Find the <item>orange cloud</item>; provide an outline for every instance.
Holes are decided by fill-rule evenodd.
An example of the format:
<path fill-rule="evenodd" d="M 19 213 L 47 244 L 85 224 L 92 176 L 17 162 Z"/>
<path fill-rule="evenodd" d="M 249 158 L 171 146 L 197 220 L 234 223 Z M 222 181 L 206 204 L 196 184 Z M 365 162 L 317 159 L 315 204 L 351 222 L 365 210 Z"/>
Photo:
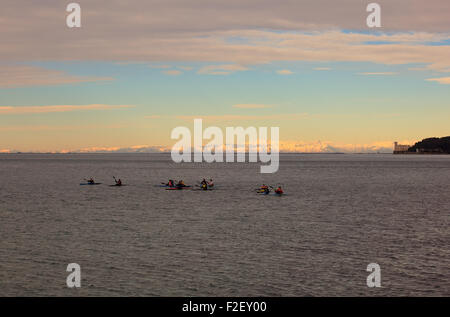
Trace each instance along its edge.
<path fill-rule="evenodd" d="M 446 84 L 450 85 L 450 77 L 444 77 L 440 78 L 435 78 L 425 79 L 428 81 L 432 81 L 437 82 L 441 84 Z"/>
<path fill-rule="evenodd" d="M 31 131 L 35 132 L 46 131 L 70 131 L 83 130 L 90 129 L 90 130 L 99 128 L 106 129 L 120 129 L 126 127 L 123 125 L 114 124 L 110 125 L 67 125 L 63 126 L 59 125 L 51 126 L 53 125 L 29 125 L 25 126 L 21 125 L 7 126 L 0 126 L 0 131 L 4 132 L 25 131 Z"/>
<path fill-rule="evenodd" d="M 375 153 L 379 152 L 384 153 L 392 153 L 393 147 L 393 141 L 381 141 L 364 144 L 338 143 L 337 142 L 323 141 L 308 142 L 302 141 L 280 141 L 280 152 L 321 153 Z M 405 144 L 414 144 L 414 141 L 405 141 Z"/>
<path fill-rule="evenodd" d="M 338 143 L 327 141 L 312 141 L 314 142 L 281 140 L 279 143 L 279 151 L 285 153 L 392 153 L 393 149 L 393 141 L 381 141 L 364 144 Z M 89 153 L 90 152 L 120 152 L 124 153 L 145 152 L 170 152 L 173 148 L 170 146 L 158 146 L 141 145 L 137 146 L 132 146 L 124 148 L 120 147 L 94 147 L 84 148 L 80 150 L 72 151 L 73 152 Z M 260 146 L 257 144 L 249 144 L 248 142 L 245 144 L 236 144 L 234 150 L 243 148 L 248 151 L 249 147 Z M 410 141 L 403 141 L 404 144 L 414 144 L 415 141 L 408 140 Z M 222 149 L 225 150 L 229 149 L 226 144 L 222 144 Z M 271 146 L 270 141 L 268 145 L 269 149 Z M 215 147 L 213 144 L 211 147 Z"/>
<path fill-rule="evenodd" d="M 0 115 L 3 114 L 5 115 L 10 114 L 32 114 L 43 113 L 66 112 L 78 111 L 95 110 L 109 110 L 114 109 L 129 108 L 134 106 L 128 105 L 112 105 L 94 104 L 89 105 L 62 105 L 40 106 L 20 106 L 16 107 L 8 106 L 0 106 Z"/>
<path fill-rule="evenodd" d="M 307 118 L 309 115 L 305 113 L 297 113 L 295 114 L 284 114 L 262 115 L 190 115 L 176 116 L 176 118 L 182 120 L 191 121 L 195 119 L 202 119 L 206 121 L 226 122 L 227 121 L 245 121 L 278 120 L 295 120 Z"/>
<path fill-rule="evenodd" d="M 74 76 L 61 71 L 52 70 L 39 67 L 23 65 L 0 65 L 0 72 L 3 76 L 0 76 L 0 88 L 12 88 L 32 86 L 46 86 L 81 83 L 84 82 L 107 81 L 115 80 L 114 78 L 108 77 L 98 77 Z"/>
<path fill-rule="evenodd" d="M 144 118 L 149 119 L 158 119 L 162 117 L 159 115 L 147 115 L 149 116 L 145 116 Z"/>
<path fill-rule="evenodd" d="M 234 72 L 240 71 L 244 71 L 248 70 L 248 68 L 244 66 L 236 64 L 226 64 L 222 65 L 210 65 L 202 67 L 198 72 L 198 74 L 219 75 L 228 75 Z"/>
<path fill-rule="evenodd" d="M 177 68 L 183 69 L 181 70 L 189 71 L 193 69 L 193 67 L 189 66 L 180 66 Z"/>
<path fill-rule="evenodd" d="M 392 72 L 362 72 L 364 73 L 359 73 L 360 75 L 375 76 L 391 75 L 395 75 L 398 73 Z"/>
<path fill-rule="evenodd" d="M 150 153 L 169 152 L 171 149 L 168 147 L 160 146 L 138 145 L 127 147 L 120 147 L 116 146 L 106 147 L 99 146 L 89 147 L 78 150 L 70 151 L 65 149 L 64 152 L 90 153 L 96 152 L 99 153 L 137 153 L 135 152 L 144 153 Z"/>
<path fill-rule="evenodd" d="M 161 69 L 166 69 L 171 68 L 171 65 L 149 65 L 150 68 Z"/>
<path fill-rule="evenodd" d="M 172 76 L 177 76 L 182 74 L 182 72 L 178 70 L 166 70 L 168 71 L 164 71 L 161 73 Z"/>
<path fill-rule="evenodd" d="M 276 72 L 280 75 L 289 75 L 293 74 L 293 72 L 289 70 L 280 70 Z"/>
<path fill-rule="evenodd" d="M 232 106 L 234 107 L 233 108 L 250 109 L 256 109 L 269 108 L 273 107 L 271 105 L 259 104 L 236 104 Z"/>

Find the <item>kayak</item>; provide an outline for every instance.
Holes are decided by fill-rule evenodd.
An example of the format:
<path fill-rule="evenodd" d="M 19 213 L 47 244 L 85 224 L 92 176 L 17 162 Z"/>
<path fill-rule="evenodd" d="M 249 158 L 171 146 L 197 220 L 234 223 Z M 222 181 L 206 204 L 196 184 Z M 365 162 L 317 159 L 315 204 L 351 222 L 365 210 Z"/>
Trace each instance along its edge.
<path fill-rule="evenodd" d="M 174 186 L 168 187 L 170 186 L 164 186 L 167 187 L 166 190 L 174 190 L 189 189 L 193 187 L 190 185 L 184 185 L 182 186 Z"/>
<path fill-rule="evenodd" d="M 182 187 L 169 187 L 165 189 L 167 190 L 180 190 L 189 189 L 192 187 L 190 186 L 186 186 Z"/>
<path fill-rule="evenodd" d="M 109 187 L 119 187 L 126 186 L 126 184 L 121 184 L 123 185 L 114 184 L 116 185 L 109 185 Z"/>
<path fill-rule="evenodd" d="M 103 183 L 80 183 L 81 186 L 86 185 L 99 185 Z"/>
<path fill-rule="evenodd" d="M 286 195 L 285 193 L 268 192 L 261 191 L 257 191 L 257 194 L 262 195 L 267 195 L 278 196 L 280 197 Z"/>
<path fill-rule="evenodd" d="M 215 185 L 214 187 L 214 184 L 205 184 L 199 183 L 201 184 L 195 184 L 195 186 L 197 189 L 201 189 L 205 190 L 204 187 L 205 185 L 209 191 L 209 189 L 214 189 Z"/>

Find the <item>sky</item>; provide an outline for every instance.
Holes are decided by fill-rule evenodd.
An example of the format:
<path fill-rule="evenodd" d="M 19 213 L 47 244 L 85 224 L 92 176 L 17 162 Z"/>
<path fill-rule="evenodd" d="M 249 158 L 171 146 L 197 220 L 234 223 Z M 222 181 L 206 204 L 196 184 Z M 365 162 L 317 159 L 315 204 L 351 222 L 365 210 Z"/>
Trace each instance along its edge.
<path fill-rule="evenodd" d="M 381 28 L 368 28 L 366 6 L 372 1 L 354 0 L 277 1 L 261 0 L 163 0 L 155 1 L 81 0 L 81 28 L 67 28 L 66 23 L 68 1 L 2 0 L 0 15 L 0 152 L 148 152 L 169 150 L 176 141 L 170 138 L 171 130 L 179 126 L 192 127 L 194 118 L 202 118 L 204 126 L 280 127 L 280 150 L 296 152 L 390 152 L 395 140 L 408 145 L 427 137 L 450 135 L 450 0 L 421 1 L 417 0 L 377 1 L 381 8 Z"/>

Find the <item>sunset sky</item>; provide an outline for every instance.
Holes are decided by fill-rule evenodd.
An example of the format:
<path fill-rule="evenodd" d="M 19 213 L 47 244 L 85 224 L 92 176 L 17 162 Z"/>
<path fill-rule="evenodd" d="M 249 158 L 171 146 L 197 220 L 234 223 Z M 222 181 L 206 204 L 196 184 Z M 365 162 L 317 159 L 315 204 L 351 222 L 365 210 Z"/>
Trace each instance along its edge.
<path fill-rule="evenodd" d="M 169 139 L 171 130 L 178 126 L 192 126 L 194 118 L 204 118 L 204 126 L 280 126 L 281 150 L 305 152 L 338 151 L 359 152 L 388 151 L 394 141 L 413 143 L 425 137 L 450 135 L 450 0 L 416 0 L 376 1 L 382 8 L 382 28 L 372 29 L 366 26 L 366 5 L 373 1 L 349 0 L 288 1 L 284 0 L 161 0 L 157 1 L 79 0 L 82 11 L 82 28 L 66 27 L 66 7 L 71 1 L 44 1 L 2 0 L 0 14 L 0 152 L 17 151 L 61 152 L 72 151 L 156 151 L 168 149 L 177 141 Z"/>

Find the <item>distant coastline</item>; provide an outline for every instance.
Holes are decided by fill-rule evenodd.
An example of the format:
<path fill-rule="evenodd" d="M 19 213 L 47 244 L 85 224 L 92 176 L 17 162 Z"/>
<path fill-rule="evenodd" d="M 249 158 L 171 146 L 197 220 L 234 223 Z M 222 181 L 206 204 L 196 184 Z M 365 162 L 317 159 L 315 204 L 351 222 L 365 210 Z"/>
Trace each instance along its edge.
<path fill-rule="evenodd" d="M 152 154 L 170 155 L 170 152 L 3 152 L 5 153 L 0 153 L 0 155 L 38 155 L 36 154 L 43 155 L 102 155 L 106 154 L 110 155 L 119 154 L 117 155 L 132 154 L 141 154 L 145 155 Z M 390 152 L 284 152 L 280 151 L 279 153 L 283 155 L 294 155 L 298 154 L 307 155 L 380 155 L 393 154 Z M 248 154 L 248 152 L 245 153 Z"/>
<path fill-rule="evenodd" d="M 397 142 L 394 143 L 394 148 L 393 152 L 387 152 L 385 148 L 384 151 L 370 152 L 344 152 L 340 151 L 332 152 L 329 151 L 325 152 L 294 152 L 280 151 L 279 153 L 284 155 L 289 154 L 315 155 L 324 154 L 330 155 L 335 154 L 343 155 L 346 154 L 357 154 L 361 155 L 366 154 L 418 154 L 424 154 L 441 155 L 450 154 L 450 136 L 442 137 L 441 138 L 435 137 L 423 139 L 422 141 L 417 142 L 413 145 L 400 144 Z M 5 154 L 5 155 L 12 154 L 21 154 L 25 155 L 30 154 L 57 155 L 75 155 L 90 154 L 88 155 L 97 154 L 170 154 L 170 151 L 162 150 L 156 150 L 152 149 L 148 151 L 106 151 L 80 152 L 76 151 L 70 152 L 24 152 L 20 151 L 0 152 L 0 155 Z"/>
<path fill-rule="evenodd" d="M 416 143 L 412 146 L 406 145 L 402 145 L 395 142 L 393 154 L 450 154 L 450 136 L 439 138 L 436 137 L 423 139 L 423 140 Z"/>

